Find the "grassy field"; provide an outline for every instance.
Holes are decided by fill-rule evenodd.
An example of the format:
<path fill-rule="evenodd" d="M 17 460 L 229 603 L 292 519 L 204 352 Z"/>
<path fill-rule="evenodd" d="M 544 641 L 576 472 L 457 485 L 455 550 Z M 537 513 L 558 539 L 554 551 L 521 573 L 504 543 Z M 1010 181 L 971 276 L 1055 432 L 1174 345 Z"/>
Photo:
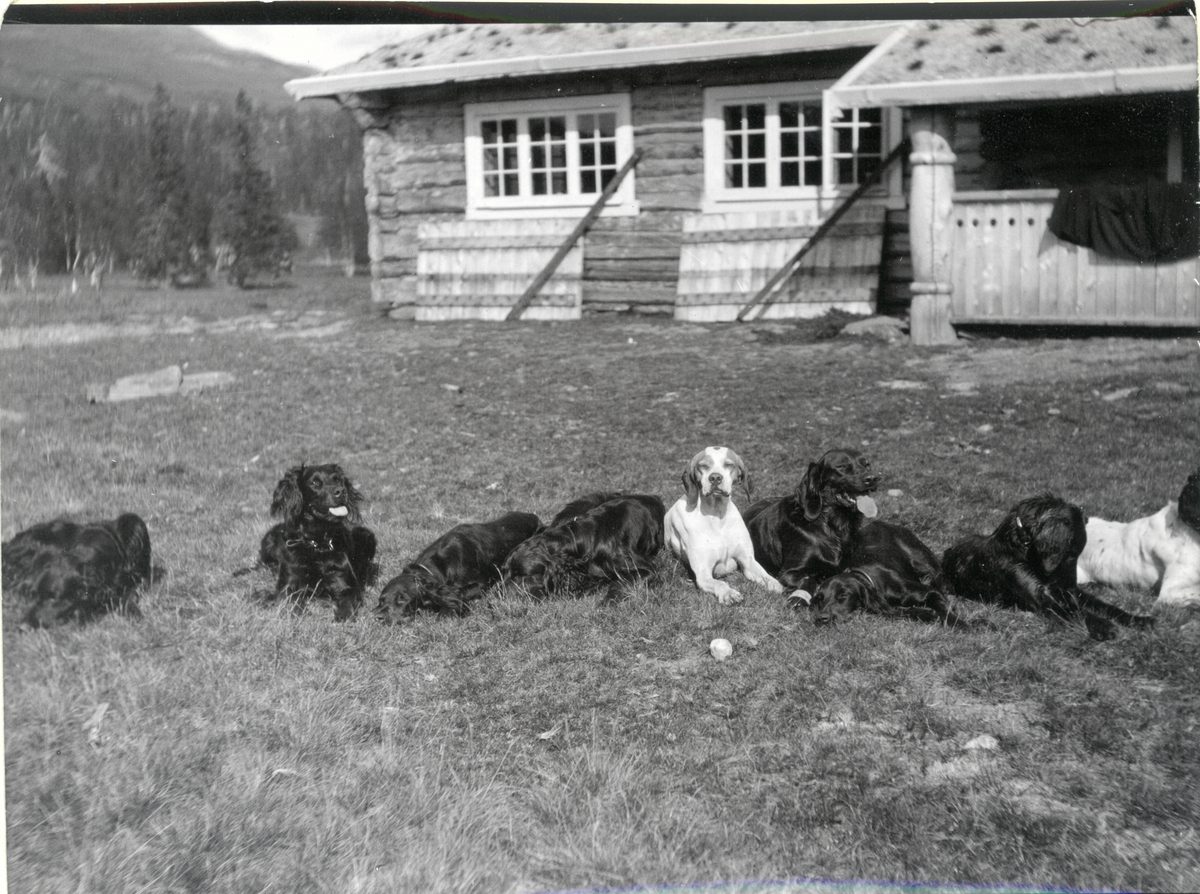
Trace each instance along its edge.
<path fill-rule="evenodd" d="M 518 508 L 549 518 L 569 498 L 594 489 L 631 489 L 676 498 L 683 464 L 706 444 L 726 443 L 746 458 L 759 497 L 791 490 L 810 460 L 834 445 L 862 448 L 882 474 L 881 517 L 912 526 L 939 553 L 963 532 L 989 530 L 1018 498 L 1050 489 L 1100 516 L 1127 519 L 1157 511 L 1199 464 L 1200 388 L 1196 339 L 978 339 L 956 348 L 924 349 L 837 336 L 823 323 L 696 326 L 626 317 L 557 324 L 414 324 L 384 320 L 369 307 L 366 282 L 325 276 L 268 289 L 0 294 L 0 444 L 3 536 L 62 513 L 101 518 L 132 510 L 145 517 L 165 579 L 144 594 L 140 622 L 112 616 L 86 628 L 3 631 L 8 878 L 12 892 L 523 892 L 668 884 L 716 891 L 800 890 L 807 880 L 1191 891 L 1200 883 L 1200 619 L 1184 611 L 1162 612 L 1156 629 L 1097 643 L 1081 628 L 967 603 L 963 613 L 993 625 L 968 631 L 867 616 L 827 629 L 740 579 L 745 604 L 727 608 L 698 593 L 666 555 L 656 579 L 615 605 L 592 593 L 544 603 L 496 592 L 465 619 L 420 618 L 389 629 L 366 613 L 339 625 L 323 603 L 300 615 L 259 607 L 246 597 L 266 576 L 231 577 L 253 559 L 276 479 L 298 462 L 340 461 L 369 501 L 364 518 L 381 540 L 381 583 L 448 527 Z M 173 363 L 237 376 L 225 390 L 104 405 L 85 401 L 86 386 Z M 717 664 L 706 649 L 717 635 L 733 642 L 733 657 Z M 1113 599 L 1146 608 L 1149 595 L 1122 591 Z M 965 748 L 984 733 L 998 740 L 997 750 Z"/>

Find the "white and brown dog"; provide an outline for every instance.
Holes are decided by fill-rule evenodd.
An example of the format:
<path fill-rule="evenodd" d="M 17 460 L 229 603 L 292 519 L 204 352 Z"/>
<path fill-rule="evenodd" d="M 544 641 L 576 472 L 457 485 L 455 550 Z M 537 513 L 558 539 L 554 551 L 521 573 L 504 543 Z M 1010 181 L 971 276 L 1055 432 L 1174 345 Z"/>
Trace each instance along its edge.
<path fill-rule="evenodd" d="M 773 592 L 782 592 L 783 586 L 762 568 L 755 558 L 751 538 L 740 513 L 732 500 L 733 487 L 739 482 L 750 492 L 744 463 L 735 452 L 725 447 L 709 447 L 695 455 L 681 476 L 685 494 L 667 511 L 664 522 L 666 541 L 673 553 L 691 569 L 699 589 L 716 597 L 724 605 L 740 603 L 743 598 L 739 591 L 718 579 L 738 569 L 748 579 Z"/>
<path fill-rule="evenodd" d="M 1158 586 L 1156 605 L 1179 605 L 1200 607 L 1200 470 L 1196 470 L 1188 479 L 1177 501 L 1171 501 L 1155 514 L 1125 524 L 1091 517 L 1086 524 L 1087 542 L 1077 564 L 1077 581 L 1081 584 L 1095 581 L 1103 584 L 1150 588 Z"/>

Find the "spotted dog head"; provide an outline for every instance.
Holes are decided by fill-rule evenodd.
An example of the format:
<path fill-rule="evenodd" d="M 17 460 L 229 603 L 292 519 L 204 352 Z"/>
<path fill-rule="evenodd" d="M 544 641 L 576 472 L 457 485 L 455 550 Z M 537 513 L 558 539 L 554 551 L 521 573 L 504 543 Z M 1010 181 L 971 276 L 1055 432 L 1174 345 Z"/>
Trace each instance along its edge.
<path fill-rule="evenodd" d="M 302 465 L 290 469 L 276 486 L 270 509 L 272 515 L 281 516 L 286 522 L 295 524 L 307 519 L 315 519 L 332 523 L 359 522 L 361 518 L 360 511 L 361 495 L 338 464 L 324 464 L 310 466 Z"/>
<path fill-rule="evenodd" d="M 684 471 L 681 479 L 689 505 L 694 503 L 701 497 L 710 500 L 730 499 L 734 486 L 741 482 L 749 498 L 752 488 L 744 462 L 732 449 L 720 446 L 706 447 L 694 456 Z"/>

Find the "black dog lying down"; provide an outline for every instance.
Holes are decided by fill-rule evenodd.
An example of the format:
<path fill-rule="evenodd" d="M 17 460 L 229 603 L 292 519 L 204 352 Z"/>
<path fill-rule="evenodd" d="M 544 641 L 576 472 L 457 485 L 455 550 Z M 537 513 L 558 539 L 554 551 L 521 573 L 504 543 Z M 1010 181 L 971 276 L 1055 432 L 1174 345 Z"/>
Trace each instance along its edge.
<path fill-rule="evenodd" d="M 826 452 L 819 460 L 811 464 L 793 494 L 784 497 L 757 501 L 742 514 L 750 533 L 756 560 L 788 590 L 803 592 L 796 604 L 805 603 L 821 581 L 837 572 L 843 565 L 847 547 L 865 519 L 874 516 L 876 508 L 869 495 L 879 483 L 881 477 L 871 470 L 870 462 L 859 452 L 851 449 L 835 449 Z"/>
<path fill-rule="evenodd" d="M 267 531 L 260 544 L 260 563 L 278 573 L 276 587 L 268 598 L 292 600 L 300 608 L 311 598 L 328 598 L 336 604 L 335 619 L 344 620 L 354 615 L 377 571 L 375 563 L 376 541 L 374 532 L 359 524 L 362 496 L 338 464 L 293 467 L 277 484 L 271 506 L 271 514 L 284 520 Z"/>
<path fill-rule="evenodd" d="M 651 576 L 654 570 L 653 560 L 664 543 L 663 525 L 665 507 L 661 499 L 654 495 L 597 493 L 576 499 L 556 515 L 553 525 L 520 545 L 508 558 L 504 567 L 504 582 L 520 585 L 536 598 L 542 598 L 557 591 L 572 579 L 585 578 L 584 586 L 608 583 L 608 598 L 618 598 L 622 585 Z"/>
<path fill-rule="evenodd" d="M 822 582 L 813 594 L 812 605 L 815 623 L 837 622 L 859 609 L 876 614 L 906 616 L 919 620 L 957 624 L 959 620 L 952 610 L 952 600 L 943 581 L 941 565 L 932 551 L 910 530 L 902 526 L 875 520 L 861 528 L 850 543 L 847 560 L 842 571 Z"/>
<path fill-rule="evenodd" d="M 1095 637 L 1112 635 L 1112 623 L 1146 628 L 1155 622 L 1151 616 L 1132 614 L 1081 589 L 1076 582 L 1076 562 L 1086 543 L 1085 521 L 1081 509 L 1049 493 L 1023 500 L 1012 508 L 990 536 L 973 535 L 948 548 L 943 558 L 944 577 L 959 597 L 1067 619 L 1082 619 Z"/>
<path fill-rule="evenodd" d="M 24 623 L 39 627 L 70 621 L 86 621 L 113 609 L 138 617 L 138 587 L 152 579 L 151 548 L 147 526 L 137 514 L 125 513 L 114 520 L 83 524 L 61 519 L 39 524 L 19 533 L 1 546 L 5 613 Z"/>
<path fill-rule="evenodd" d="M 470 602 L 480 597 L 487 588 L 501 579 L 501 567 L 512 550 L 542 529 L 541 521 L 532 513 L 510 512 L 490 522 L 458 525 L 429 545 L 386 584 L 374 613 L 383 621 L 393 623 L 422 609 L 442 613 L 462 615 L 468 611 Z"/>

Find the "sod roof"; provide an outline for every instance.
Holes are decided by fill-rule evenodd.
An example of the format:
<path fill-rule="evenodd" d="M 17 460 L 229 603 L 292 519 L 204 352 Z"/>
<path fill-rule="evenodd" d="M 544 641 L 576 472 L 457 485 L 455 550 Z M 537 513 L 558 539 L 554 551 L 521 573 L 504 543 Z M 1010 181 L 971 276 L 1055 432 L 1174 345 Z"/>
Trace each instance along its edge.
<path fill-rule="evenodd" d="M 914 22 L 906 36 L 851 80 L 856 87 L 911 82 L 984 79 L 1036 74 L 1099 73 L 1114 70 L 1149 69 L 1185 64 L 1197 65 L 1196 24 L 1190 17 L 1132 18 L 1062 19 L 1013 19 L 930 21 Z"/>
<path fill-rule="evenodd" d="M 390 69 L 408 69 L 538 56 L 543 57 L 568 56 L 589 52 L 659 47 L 800 33 L 859 28 L 868 23 L 861 21 L 753 22 L 507 24 L 450 25 L 396 44 L 383 47 L 357 61 L 325 73 L 330 75 L 369 72 Z"/>

